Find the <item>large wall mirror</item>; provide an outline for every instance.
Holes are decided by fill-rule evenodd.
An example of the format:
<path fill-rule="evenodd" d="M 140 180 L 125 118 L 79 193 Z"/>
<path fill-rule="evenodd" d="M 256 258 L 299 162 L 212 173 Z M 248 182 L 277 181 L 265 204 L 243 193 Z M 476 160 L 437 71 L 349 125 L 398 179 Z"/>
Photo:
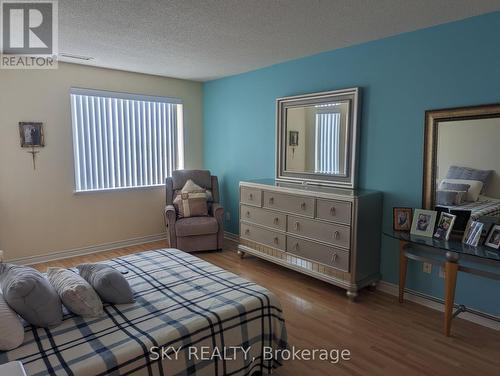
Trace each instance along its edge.
<path fill-rule="evenodd" d="M 349 188 L 355 188 L 356 182 L 356 162 L 358 123 L 358 102 L 359 88 L 350 89 L 281 98 L 277 99 L 277 179 L 300 182 L 305 182 Z"/>
<path fill-rule="evenodd" d="M 484 217 L 500 217 L 500 104 L 492 105 L 430 111 L 426 112 L 423 207 L 428 209 L 441 208 L 451 211 L 467 213 L 472 220 L 480 220 Z"/>

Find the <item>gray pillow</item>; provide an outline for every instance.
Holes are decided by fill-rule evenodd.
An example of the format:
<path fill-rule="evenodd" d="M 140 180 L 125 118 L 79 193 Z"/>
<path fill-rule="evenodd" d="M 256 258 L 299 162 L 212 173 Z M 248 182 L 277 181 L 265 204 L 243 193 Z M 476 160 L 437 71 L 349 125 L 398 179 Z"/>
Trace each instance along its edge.
<path fill-rule="evenodd" d="M 82 264 L 77 266 L 77 268 L 82 278 L 84 278 L 96 291 L 104 302 L 115 304 L 125 304 L 134 302 L 133 293 L 127 281 L 119 271 L 106 264 Z"/>
<path fill-rule="evenodd" d="M 440 185 L 438 189 L 453 191 L 467 192 L 469 190 L 470 186 L 469 184 L 465 184 L 451 183 L 443 181 Z"/>
<path fill-rule="evenodd" d="M 493 171 L 491 170 L 481 170 L 467 167 L 455 166 L 450 166 L 446 176 L 447 179 L 453 179 L 474 180 L 483 182 L 483 191 L 488 181 Z"/>
<path fill-rule="evenodd" d="M 52 267 L 47 269 L 47 278 L 59 295 L 63 303 L 71 312 L 84 317 L 95 317 L 103 314 L 103 308 L 101 300 L 92 286 L 88 283 L 77 273 L 63 268 Z"/>
<path fill-rule="evenodd" d="M 438 190 L 436 193 L 436 200 L 438 205 L 444 205 L 448 206 L 459 205 L 463 203 L 466 192 L 464 191 L 442 190 Z"/>
<path fill-rule="evenodd" d="M 56 291 L 42 274 L 33 268 L 9 264 L 0 263 L 0 285 L 5 300 L 13 310 L 17 312 L 23 319 L 34 326 L 43 327 L 51 327 L 59 325 L 62 321 L 62 304 Z"/>
<path fill-rule="evenodd" d="M 24 328 L 19 317 L 11 308 L 4 299 L 2 294 L 0 292 L 0 351 L 6 351 L 14 349 L 18 347 L 23 343 L 24 339 Z"/>

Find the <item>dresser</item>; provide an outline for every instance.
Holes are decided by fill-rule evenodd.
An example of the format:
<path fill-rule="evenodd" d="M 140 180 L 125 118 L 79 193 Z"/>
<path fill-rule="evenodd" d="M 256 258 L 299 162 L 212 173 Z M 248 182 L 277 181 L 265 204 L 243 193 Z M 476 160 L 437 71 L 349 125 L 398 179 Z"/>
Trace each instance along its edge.
<path fill-rule="evenodd" d="M 346 289 L 348 298 L 354 299 L 357 295 L 358 290 L 366 286 L 374 286 L 380 278 L 379 268 L 380 257 L 382 194 L 374 191 L 342 189 L 282 182 L 271 179 L 240 182 L 240 241 L 238 252 L 242 258 L 247 253 L 314 277 Z"/>

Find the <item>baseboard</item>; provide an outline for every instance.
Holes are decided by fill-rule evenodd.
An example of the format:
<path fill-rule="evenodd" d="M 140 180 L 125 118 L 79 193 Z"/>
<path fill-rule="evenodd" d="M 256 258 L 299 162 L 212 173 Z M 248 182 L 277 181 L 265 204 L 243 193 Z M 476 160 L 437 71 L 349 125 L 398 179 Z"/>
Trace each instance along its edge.
<path fill-rule="evenodd" d="M 467 308 L 467 312 L 460 313 L 458 317 L 471 322 L 499 331 L 500 331 L 500 317 L 495 316 L 479 311 Z M 409 289 L 405 289 L 405 299 L 432 309 L 444 312 L 444 301 L 441 299 Z M 377 289 L 382 292 L 395 296 L 399 296 L 399 286 L 385 281 L 380 281 L 378 284 Z"/>
<path fill-rule="evenodd" d="M 467 312 L 460 313 L 459 317 L 468 321 L 499 331 L 500 331 L 500 317 L 495 316 L 479 311 L 467 308 Z M 405 289 L 405 299 L 432 309 L 444 312 L 444 300 L 409 289 Z M 399 289 L 397 285 L 384 281 L 380 281 L 377 286 L 377 289 L 382 292 L 395 296 L 399 296 Z M 225 232 L 225 239 L 234 242 L 239 243 L 239 235 L 229 232 Z"/>
<path fill-rule="evenodd" d="M 229 232 L 225 231 L 224 234 L 225 239 L 234 242 L 239 242 L 239 235 Z"/>
<path fill-rule="evenodd" d="M 21 265 L 30 265 L 63 259 L 72 257 L 85 255 L 121 248 L 153 242 L 166 239 L 166 233 L 159 233 L 161 234 L 156 234 L 119 241 L 111 242 L 90 246 L 50 253 L 34 256 L 25 257 L 14 259 L 6 259 L 5 262 Z"/>

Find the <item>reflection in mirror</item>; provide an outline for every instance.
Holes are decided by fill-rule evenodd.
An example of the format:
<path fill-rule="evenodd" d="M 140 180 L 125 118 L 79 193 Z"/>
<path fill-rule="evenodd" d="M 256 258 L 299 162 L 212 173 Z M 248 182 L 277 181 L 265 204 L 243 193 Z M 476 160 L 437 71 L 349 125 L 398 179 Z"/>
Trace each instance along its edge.
<path fill-rule="evenodd" d="M 277 115 L 276 176 L 277 180 L 306 184 L 316 184 L 355 189 L 357 181 L 357 144 L 359 128 L 358 115 L 359 87 L 339 90 L 278 98 L 276 102 Z"/>
<path fill-rule="evenodd" d="M 485 216 L 500 216 L 500 118 L 486 118 L 483 119 L 458 120 L 439 122 L 437 130 L 437 139 L 435 195 L 436 205 L 452 210 L 459 210 L 470 211 L 472 219 L 477 220 Z"/>
<path fill-rule="evenodd" d="M 286 111 L 286 152 L 285 171 L 335 175 L 345 176 L 347 167 L 346 154 L 349 104 L 348 100 L 339 102 L 325 103 L 313 105 L 290 107 Z"/>

